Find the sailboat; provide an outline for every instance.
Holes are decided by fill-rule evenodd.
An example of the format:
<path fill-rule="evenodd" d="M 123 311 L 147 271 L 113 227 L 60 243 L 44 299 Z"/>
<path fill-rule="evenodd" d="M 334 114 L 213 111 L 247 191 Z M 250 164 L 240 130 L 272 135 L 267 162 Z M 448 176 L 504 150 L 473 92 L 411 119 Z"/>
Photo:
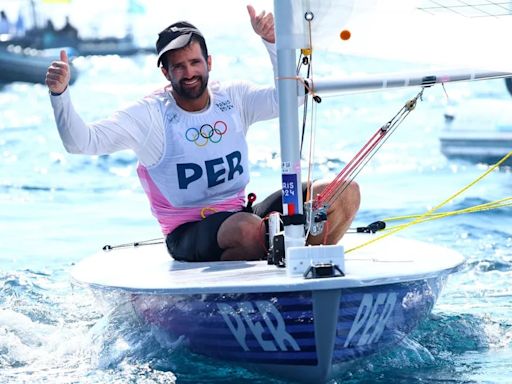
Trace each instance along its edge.
<path fill-rule="evenodd" d="M 90 288 L 109 303 L 128 303 L 140 320 L 159 330 L 158 334 L 201 355 L 233 362 L 277 376 L 309 383 L 324 383 L 353 361 L 379 352 L 398 342 L 429 316 L 450 275 L 460 269 L 465 258 L 455 251 L 429 243 L 392 236 L 381 237 L 378 226 L 369 226 L 345 235 L 339 245 L 305 246 L 306 235 L 317 223 L 314 210 L 302 201 L 298 107 L 298 98 L 306 93 L 318 99 L 324 93 L 412 86 L 420 89 L 451 81 L 463 81 L 509 76 L 507 59 L 488 68 L 483 61 L 476 63 L 478 69 L 455 69 L 444 66 L 439 70 L 429 68 L 417 73 L 397 73 L 324 80 L 297 76 L 297 54 L 325 47 L 357 54 L 359 50 L 373 44 L 380 54 L 386 54 L 401 35 L 400 25 L 421 26 L 408 19 L 392 17 L 382 5 L 390 1 L 311 1 L 275 0 L 274 7 L 277 43 L 283 202 L 284 214 L 290 217 L 304 215 L 309 218 L 306 225 L 292 219 L 282 229 L 278 219 L 269 223 L 269 260 L 196 263 L 177 262 L 170 258 L 164 244 L 158 241 L 150 244 L 136 243 L 129 247 L 107 247 L 102 251 L 81 261 L 71 270 L 74 283 Z M 412 1 L 391 1 L 393 11 L 409 11 L 423 23 L 435 14 L 435 10 L 409 6 Z M 416 58 L 430 54 L 427 48 L 444 48 L 432 41 L 422 46 Z M 389 125 L 378 131 L 384 134 Z"/>
<path fill-rule="evenodd" d="M 49 23 L 54 13 L 60 14 L 51 8 L 46 9 L 46 14 L 40 10 L 41 7 L 50 5 L 67 6 L 71 5 L 71 0 L 64 0 L 56 1 L 46 0 L 38 2 L 31 0 L 25 6 L 30 10 L 32 27 L 23 32 L 23 35 L 5 35 L 3 41 L 0 40 L 0 46 L 11 45 L 36 50 L 45 50 L 58 49 L 65 47 L 72 49 L 76 56 L 105 55 L 113 55 L 128 56 L 143 53 L 152 52 L 152 48 L 139 46 L 136 42 L 131 32 L 131 27 L 129 23 L 126 29 L 126 33 L 121 37 L 114 36 L 94 37 L 90 37 L 82 36 L 76 28 L 69 23 L 69 19 L 66 20 L 66 24 L 61 28 L 54 28 L 53 23 Z M 127 17 L 131 17 L 135 14 L 144 10 L 136 1 L 132 0 L 127 2 Z M 49 19 L 43 22 L 42 17 Z M 69 13 L 71 8 L 67 8 Z"/>
<path fill-rule="evenodd" d="M 506 86 L 509 90 L 503 97 L 499 97 L 499 88 L 500 82 L 497 83 L 496 95 L 476 98 L 452 105 L 447 108 L 444 114 L 445 121 L 439 136 L 441 152 L 446 158 L 491 165 L 497 163 L 512 151 L 512 116 L 509 111 L 512 107 L 512 78 L 507 78 Z M 512 160 L 509 156 L 501 165 L 512 166 Z"/>
<path fill-rule="evenodd" d="M 38 84 L 44 84 L 47 69 L 51 62 L 59 57 L 59 49 L 51 49 L 39 50 L 28 48 L 23 48 L 19 46 L 8 45 L 6 46 L 0 46 L 0 84 L 5 84 L 15 82 L 24 82 Z M 77 68 L 70 62 L 71 73 L 70 84 L 75 82 L 79 74 Z M 70 56 L 74 53 L 71 49 L 67 49 Z"/>

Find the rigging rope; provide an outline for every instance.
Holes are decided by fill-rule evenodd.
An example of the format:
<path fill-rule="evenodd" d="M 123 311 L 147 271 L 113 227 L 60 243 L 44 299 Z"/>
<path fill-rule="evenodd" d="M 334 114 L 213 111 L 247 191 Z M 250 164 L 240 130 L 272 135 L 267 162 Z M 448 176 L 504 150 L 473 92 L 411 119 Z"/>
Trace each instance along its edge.
<path fill-rule="evenodd" d="M 509 197 L 491 202 L 481 204 L 457 210 L 437 213 L 433 213 L 424 218 L 422 222 L 435 220 L 446 217 L 455 216 L 460 214 L 480 212 L 495 209 L 512 206 L 512 197 Z M 409 219 L 417 218 L 424 215 L 420 214 L 414 214 L 412 215 L 406 215 L 382 219 L 383 222 L 399 221 Z M 395 228 L 396 227 L 386 227 L 383 231 Z"/>
<path fill-rule="evenodd" d="M 302 151 L 307 118 L 309 94 L 311 93 L 315 102 L 312 106 L 311 109 L 312 118 L 310 120 L 310 139 L 309 146 L 308 167 L 305 203 L 310 201 L 313 195 L 312 176 L 312 166 L 314 155 L 314 150 L 315 146 L 314 143 L 316 128 L 316 104 L 320 102 L 320 98 L 309 91 L 309 87 L 307 87 L 308 91 L 304 96 L 303 117 L 303 126 L 300 153 L 302 156 Z M 313 53 L 312 30 L 312 21 L 315 16 L 311 13 L 306 13 L 305 18 L 308 23 L 308 28 L 309 48 L 303 49 L 301 51 L 301 55 L 305 55 L 303 57 L 302 63 L 308 65 L 307 78 L 313 78 Z M 309 235 L 309 225 L 308 227 L 306 237 Z M 297 78 L 299 75 L 299 71 L 297 71 Z"/>
<path fill-rule="evenodd" d="M 424 86 L 419 93 L 412 99 L 406 102 L 404 106 L 398 111 L 396 115 L 383 126 L 376 131 L 375 133 L 356 155 L 342 170 L 328 186 L 317 196 L 315 208 L 328 206 L 339 197 L 362 169 L 375 154 L 389 137 L 403 121 L 415 107 L 418 99 L 421 100 L 424 90 Z"/>
<path fill-rule="evenodd" d="M 512 207 L 512 197 L 506 197 L 506 198 L 487 203 L 477 205 L 453 211 L 434 213 L 425 216 L 421 214 L 392 217 L 386 218 L 376 222 L 384 224 L 378 228 L 372 227 L 373 228 L 363 227 L 362 228 L 367 230 L 362 232 L 370 232 L 374 233 L 381 230 L 383 232 L 392 230 L 397 232 L 407 227 L 406 223 L 388 227 L 385 223 L 392 221 L 398 221 L 422 217 L 416 224 L 425 223 L 425 222 L 468 213 L 472 213 L 486 211 L 493 209 Z M 361 232 L 359 229 L 357 232 Z"/>
<path fill-rule="evenodd" d="M 156 239 L 152 239 L 135 242 L 130 243 L 126 243 L 115 245 L 105 245 L 102 249 L 105 251 L 110 251 L 115 249 L 124 248 L 129 248 L 142 246 L 146 245 L 150 245 L 164 243 L 164 238 L 154 238 Z"/>
<path fill-rule="evenodd" d="M 361 244 L 345 251 L 345 253 L 348 253 L 366 246 L 386 237 L 396 233 L 413 225 L 429 220 L 430 217 L 435 217 L 434 211 L 435 212 L 442 207 L 466 191 L 484 178 L 506 161 L 512 154 L 512 150 L 499 161 L 470 183 L 425 213 L 416 217 L 416 219 L 402 225 L 394 227 L 384 234 Z M 496 207 L 499 207 L 509 205 L 508 203 L 501 205 L 503 200 L 499 200 L 494 203 L 483 204 L 482 206 L 496 204 Z M 441 216 L 442 214 L 436 214 Z"/>
<path fill-rule="evenodd" d="M 417 100 L 422 98 L 425 85 L 416 96 L 405 104 L 391 120 L 381 127 L 377 131 L 356 155 L 324 189 L 321 193 L 316 196 L 312 192 L 311 173 L 313 154 L 314 123 L 315 119 L 311 117 L 311 130 L 306 197 L 304 204 L 304 211 L 309 219 L 306 236 L 308 236 L 314 222 L 318 222 L 318 227 L 312 232 L 321 232 L 326 221 L 328 207 L 343 193 L 353 180 L 366 165 L 389 137 L 416 106 Z M 315 110 L 316 104 L 321 102 L 321 98 L 312 91 L 313 77 L 312 58 L 313 46 L 311 28 L 311 22 L 314 17 L 313 13 L 307 12 L 304 16 L 308 24 L 309 47 L 301 50 L 301 55 L 296 70 L 296 80 L 302 83 L 307 91 L 304 100 L 304 107 L 300 153 L 302 154 L 308 107 L 308 95 L 312 96 L 314 101 L 312 114 Z M 311 84 L 298 75 L 303 64 L 308 66 L 307 74 Z"/>

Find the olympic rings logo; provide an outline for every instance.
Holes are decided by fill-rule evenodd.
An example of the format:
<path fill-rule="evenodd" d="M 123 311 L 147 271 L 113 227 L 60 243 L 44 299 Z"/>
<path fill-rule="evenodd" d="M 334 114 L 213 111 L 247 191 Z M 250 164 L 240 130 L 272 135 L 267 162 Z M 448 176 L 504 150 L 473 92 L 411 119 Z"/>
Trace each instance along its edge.
<path fill-rule="evenodd" d="M 194 142 L 197 146 L 202 147 L 209 143 L 207 142 L 218 143 L 221 141 L 222 137 L 227 131 L 227 124 L 222 121 L 216 121 L 213 126 L 209 124 L 205 124 L 199 129 L 193 127 L 188 129 L 185 134 L 186 139 L 190 142 Z"/>

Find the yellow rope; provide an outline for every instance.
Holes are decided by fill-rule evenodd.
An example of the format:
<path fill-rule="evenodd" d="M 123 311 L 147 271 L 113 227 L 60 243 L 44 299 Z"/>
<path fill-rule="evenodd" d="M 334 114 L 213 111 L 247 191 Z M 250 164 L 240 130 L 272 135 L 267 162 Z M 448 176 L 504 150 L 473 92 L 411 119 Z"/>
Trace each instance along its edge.
<path fill-rule="evenodd" d="M 502 159 L 492 166 L 485 172 L 469 184 L 442 202 L 425 213 L 419 216 L 414 220 L 410 222 L 400 226 L 395 227 L 384 234 L 375 238 L 350 249 L 346 250 L 345 253 L 348 253 L 361 248 L 400 231 L 413 225 L 421 222 L 429 220 L 429 216 L 434 216 L 433 213 L 452 200 L 463 193 L 471 187 L 480 181 L 506 161 L 512 155 L 512 151 L 505 155 Z"/>
<path fill-rule="evenodd" d="M 397 217 L 381 219 L 385 222 L 404 220 L 413 218 L 417 218 L 422 216 L 423 218 L 421 222 L 431 221 L 436 219 L 468 213 L 472 213 L 505 207 L 512 206 L 512 197 L 508 197 L 503 199 L 466 208 L 454 211 L 435 213 L 428 215 L 428 217 L 423 217 L 424 215 L 409 215 Z M 405 224 L 401 224 L 396 226 L 387 228 L 382 231 L 391 230 L 395 228 L 401 227 Z"/>

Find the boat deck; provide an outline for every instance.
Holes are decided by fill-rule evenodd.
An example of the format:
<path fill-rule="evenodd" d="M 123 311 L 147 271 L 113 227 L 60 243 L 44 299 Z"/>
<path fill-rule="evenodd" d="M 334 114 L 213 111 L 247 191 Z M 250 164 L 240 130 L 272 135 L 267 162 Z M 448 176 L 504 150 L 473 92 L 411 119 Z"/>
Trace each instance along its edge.
<path fill-rule="evenodd" d="M 97 288 L 126 290 L 132 292 L 162 294 L 256 292 L 315 290 L 378 285 L 406 281 L 410 281 L 451 272 L 463 263 L 463 257 L 455 251 L 427 243 L 391 236 L 349 253 L 345 254 L 345 277 L 306 279 L 301 276 L 291 277 L 286 274 L 285 268 L 279 268 L 264 261 L 209 262 L 199 263 L 180 262 L 172 259 L 168 254 L 164 244 L 146 245 L 135 248 L 127 248 L 100 252 L 78 263 L 72 271 L 72 277 L 77 283 Z M 365 234 L 347 234 L 342 243 L 346 250 L 365 242 L 377 235 Z"/>

